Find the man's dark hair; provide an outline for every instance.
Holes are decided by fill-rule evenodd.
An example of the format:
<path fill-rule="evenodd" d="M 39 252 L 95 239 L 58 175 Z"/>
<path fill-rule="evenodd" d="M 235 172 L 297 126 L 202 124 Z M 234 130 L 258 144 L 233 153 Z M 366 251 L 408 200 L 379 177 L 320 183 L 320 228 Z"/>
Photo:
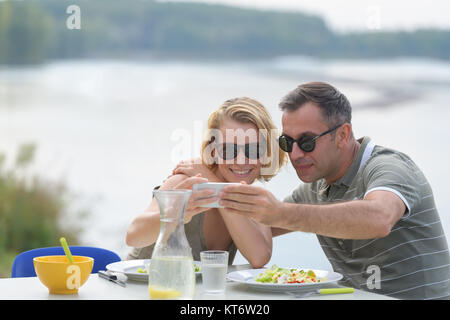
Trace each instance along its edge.
<path fill-rule="evenodd" d="M 322 82 L 312 82 L 300 85 L 295 89 L 286 95 L 279 104 L 281 111 L 295 111 L 307 102 L 315 103 L 321 110 L 324 119 L 330 128 L 345 122 L 351 123 L 351 106 L 345 95 L 329 84 Z"/>

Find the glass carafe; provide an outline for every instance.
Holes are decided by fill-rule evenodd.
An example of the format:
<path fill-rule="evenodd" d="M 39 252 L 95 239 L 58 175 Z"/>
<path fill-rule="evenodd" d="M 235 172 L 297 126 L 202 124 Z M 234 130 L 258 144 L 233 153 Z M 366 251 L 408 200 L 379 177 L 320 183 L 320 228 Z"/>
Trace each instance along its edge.
<path fill-rule="evenodd" d="M 149 268 L 149 293 L 150 299 L 193 299 L 195 294 L 195 274 L 192 251 L 187 240 L 184 228 L 184 216 L 187 203 L 191 195 L 192 191 L 188 190 L 156 190 L 153 193 L 159 205 L 160 213 L 160 232 L 155 246 L 153 252 Z"/>

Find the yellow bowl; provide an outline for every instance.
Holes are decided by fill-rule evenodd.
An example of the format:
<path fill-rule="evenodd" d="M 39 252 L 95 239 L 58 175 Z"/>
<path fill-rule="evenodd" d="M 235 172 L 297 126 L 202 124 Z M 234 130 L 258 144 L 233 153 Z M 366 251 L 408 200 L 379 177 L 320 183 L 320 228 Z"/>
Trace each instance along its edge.
<path fill-rule="evenodd" d="M 77 293 L 79 288 L 86 282 L 93 268 L 94 258 L 83 256 L 73 256 L 73 264 L 70 263 L 65 255 L 57 255 L 55 256 L 45 256 L 35 257 L 33 260 L 35 271 L 41 282 L 48 288 L 50 293 L 55 294 L 72 294 Z"/>

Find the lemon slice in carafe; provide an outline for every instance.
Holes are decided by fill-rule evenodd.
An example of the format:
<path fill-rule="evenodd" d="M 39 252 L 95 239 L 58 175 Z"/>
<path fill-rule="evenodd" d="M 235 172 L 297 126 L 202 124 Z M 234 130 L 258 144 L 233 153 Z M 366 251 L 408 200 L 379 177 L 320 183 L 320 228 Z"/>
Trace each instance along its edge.
<path fill-rule="evenodd" d="M 149 289 L 149 294 L 151 299 L 173 299 L 177 298 L 181 296 L 181 292 L 177 290 L 169 288 L 166 288 L 154 286 L 150 286 Z"/>

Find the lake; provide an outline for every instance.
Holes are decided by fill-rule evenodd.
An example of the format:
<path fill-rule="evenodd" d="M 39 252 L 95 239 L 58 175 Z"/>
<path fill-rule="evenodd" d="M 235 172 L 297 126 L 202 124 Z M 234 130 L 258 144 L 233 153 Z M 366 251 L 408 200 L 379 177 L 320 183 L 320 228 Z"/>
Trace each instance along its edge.
<path fill-rule="evenodd" d="M 291 56 L 265 60 L 218 62 L 87 60 L 54 62 L 38 67 L 0 69 L 0 152 L 7 152 L 10 165 L 19 144 L 33 141 L 38 147 L 35 162 L 29 170 L 49 179 L 64 180 L 76 196 L 77 201 L 71 210 L 88 207 L 92 213 L 81 223 L 85 230 L 81 236 L 82 244 L 102 247 L 116 251 L 121 257 L 125 257 L 129 249 L 125 243 L 126 229 L 134 217 L 145 209 L 151 200 L 153 187 L 161 183 L 180 159 L 198 156 L 201 140 L 208 115 L 226 100 L 233 97 L 246 96 L 257 99 L 269 109 L 277 125 L 281 128 L 281 114 L 277 104 L 283 96 L 299 84 L 310 81 L 327 81 L 334 85 L 347 96 L 353 107 L 353 126 L 356 137 L 370 136 L 375 143 L 400 150 L 411 156 L 424 172 L 433 188 L 436 202 L 447 237 L 450 231 L 450 201 L 446 184 L 449 179 L 450 128 L 447 124 L 450 117 L 450 63 L 431 60 L 400 59 L 373 61 L 318 60 L 312 58 Z M 275 238 L 272 258 L 268 265 L 297 266 L 326 269 L 331 268 L 320 247 L 315 235 L 296 232 Z M 290 164 L 266 185 L 280 200 L 301 183 Z M 246 263 L 239 253 L 234 263 Z"/>

